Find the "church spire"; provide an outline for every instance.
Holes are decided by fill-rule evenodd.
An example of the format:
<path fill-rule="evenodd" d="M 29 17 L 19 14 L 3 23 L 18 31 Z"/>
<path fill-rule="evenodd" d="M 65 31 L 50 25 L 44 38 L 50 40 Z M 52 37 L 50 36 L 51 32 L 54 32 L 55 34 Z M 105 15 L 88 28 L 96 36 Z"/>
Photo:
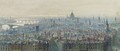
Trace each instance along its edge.
<path fill-rule="evenodd" d="M 106 18 L 106 32 L 110 31 L 109 26 L 108 20 Z"/>
<path fill-rule="evenodd" d="M 117 18 L 115 16 L 115 24 L 117 22 Z"/>
<path fill-rule="evenodd" d="M 98 16 L 98 21 L 101 22 L 101 18 L 99 17 Z"/>

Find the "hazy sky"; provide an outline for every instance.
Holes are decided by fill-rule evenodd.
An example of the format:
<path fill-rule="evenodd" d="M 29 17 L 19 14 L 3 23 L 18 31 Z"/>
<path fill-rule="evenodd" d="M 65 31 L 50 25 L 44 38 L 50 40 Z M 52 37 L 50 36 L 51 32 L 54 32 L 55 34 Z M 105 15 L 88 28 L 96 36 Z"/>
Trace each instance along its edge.
<path fill-rule="evenodd" d="M 76 16 L 118 16 L 120 11 L 120 0 L 0 0 L 0 16 L 52 16 L 50 17 L 55 16 L 66 16 L 70 14 L 70 12 L 74 11 L 72 12 L 74 12 Z"/>

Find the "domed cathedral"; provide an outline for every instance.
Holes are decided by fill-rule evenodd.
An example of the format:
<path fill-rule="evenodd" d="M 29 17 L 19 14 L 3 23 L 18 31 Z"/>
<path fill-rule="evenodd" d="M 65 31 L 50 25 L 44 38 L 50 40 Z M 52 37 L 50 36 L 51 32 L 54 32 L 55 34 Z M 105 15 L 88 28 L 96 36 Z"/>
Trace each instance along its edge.
<path fill-rule="evenodd" d="M 75 16 L 73 12 L 71 12 L 70 17 L 71 18 L 75 18 Z"/>
<path fill-rule="evenodd" d="M 67 17 L 70 19 L 77 19 L 79 18 L 75 17 L 74 13 L 72 11 L 71 14 Z"/>

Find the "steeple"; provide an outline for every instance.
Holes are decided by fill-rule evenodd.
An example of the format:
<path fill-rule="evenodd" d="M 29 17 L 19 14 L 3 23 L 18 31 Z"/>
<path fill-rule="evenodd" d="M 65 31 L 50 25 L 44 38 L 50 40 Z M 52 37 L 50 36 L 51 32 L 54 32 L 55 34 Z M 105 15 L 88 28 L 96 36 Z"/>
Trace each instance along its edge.
<path fill-rule="evenodd" d="M 117 22 L 117 18 L 115 16 L 115 24 Z"/>
<path fill-rule="evenodd" d="M 101 18 L 99 17 L 98 16 L 98 21 L 101 22 Z"/>
<path fill-rule="evenodd" d="M 109 26 L 108 20 L 106 18 L 106 32 L 109 32 L 110 31 Z"/>

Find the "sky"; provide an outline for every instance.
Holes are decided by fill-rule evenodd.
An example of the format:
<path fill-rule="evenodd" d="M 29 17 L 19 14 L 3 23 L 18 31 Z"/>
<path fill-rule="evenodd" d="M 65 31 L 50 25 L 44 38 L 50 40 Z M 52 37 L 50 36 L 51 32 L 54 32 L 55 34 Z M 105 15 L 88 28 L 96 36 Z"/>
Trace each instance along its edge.
<path fill-rule="evenodd" d="M 37 16 L 47 16 L 51 17 L 64 16 L 68 16 L 71 12 L 75 12 L 73 13 L 77 16 L 84 17 L 101 16 L 105 16 L 112 17 L 118 16 L 119 18 L 120 14 L 120 0 L 0 0 L 0 16 L 7 16 L 20 17 L 24 16 L 22 17 Z"/>

